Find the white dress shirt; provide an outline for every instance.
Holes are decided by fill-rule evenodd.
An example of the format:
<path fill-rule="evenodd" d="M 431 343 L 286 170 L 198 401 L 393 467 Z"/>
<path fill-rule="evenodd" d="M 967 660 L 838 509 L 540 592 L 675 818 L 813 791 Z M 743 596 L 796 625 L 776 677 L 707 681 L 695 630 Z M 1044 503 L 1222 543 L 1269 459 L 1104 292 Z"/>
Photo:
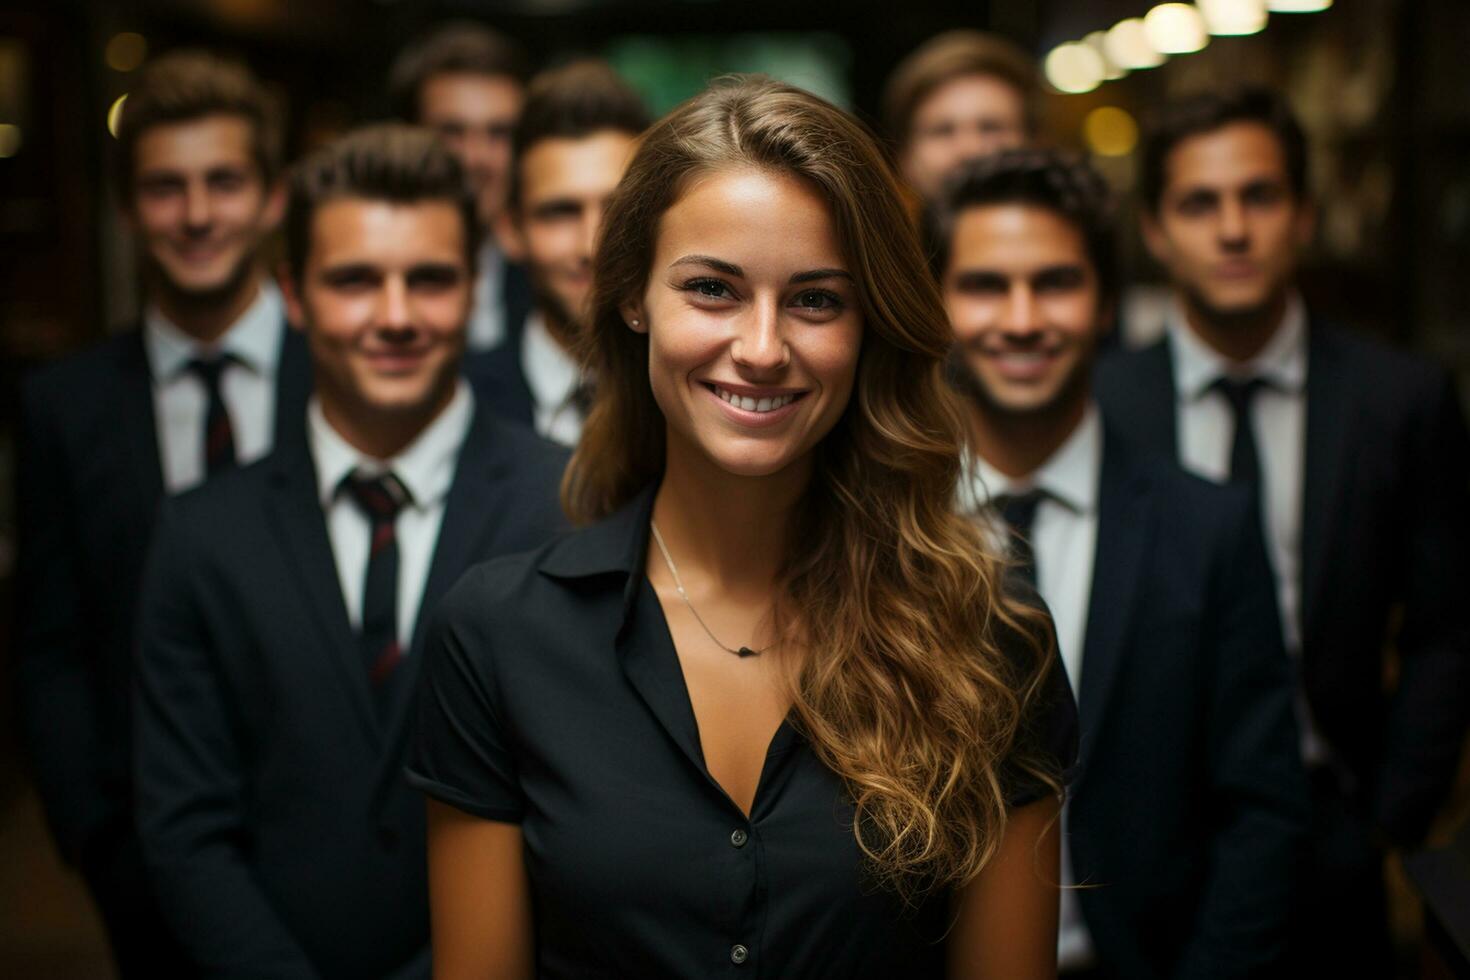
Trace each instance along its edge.
<path fill-rule="evenodd" d="M 535 432 L 565 446 L 575 446 L 579 440 L 584 419 L 572 399 L 581 381 L 581 371 L 575 360 L 551 335 L 540 312 L 534 310 L 527 318 L 521 342 L 521 369 L 532 395 Z"/>
<path fill-rule="evenodd" d="M 1097 406 L 1089 405 L 1079 425 L 1062 445 L 1032 475 L 1019 479 L 1008 478 L 979 456 L 968 459 L 961 488 L 963 511 L 987 516 L 995 533 L 1006 535 L 1004 525 L 993 511 L 981 510 L 990 499 L 1038 488 L 1046 492 L 1038 504 L 1031 533 L 1038 591 L 1049 606 L 1055 624 L 1058 649 L 1076 697 L 1084 665 L 1084 649 L 1098 534 L 1098 503 L 1103 451 L 1103 431 Z M 1094 963 L 1095 951 L 1074 888 L 1062 888 L 1058 946 L 1059 967 L 1074 970 Z M 1063 886 L 1075 885 L 1068 846 L 1061 849 Z M 1067 815 L 1064 806 L 1063 821 L 1064 835 Z"/>
<path fill-rule="evenodd" d="M 1293 293 L 1276 334 L 1252 361 L 1235 364 L 1206 344 L 1188 325 L 1182 309 L 1176 305 L 1167 324 L 1177 397 L 1176 414 L 1180 461 L 1185 469 L 1218 483 L 1228 480 L 1235 427 L 1233 412 L 1224 393 L 1212 387 L 1222 376 L 1238 380 L 1259 379 L 1265 383 L 1254 396 L 1251 413 L 1262 481 L 1261 501 L 1263 528 L 1273 569 L 1286 649 L 1296 656 L 1301 650 L 1301 545 L 1305 459 L 1306 385 L 1308 367 L 1306 310 L 1300 297 Z M 1303 754 L 1309 764 L 1326 759 L 1325 746 L 1302 699 L 1298 698 Z"/>
<path fill-rule="evenodd" d="M 209 398 L 204 381 L 186 367 L 193 358 L 211 359 L 227 352 L 233 358 L 223 369 L 220 383 L 221 395 L 230 418 L 237 460 L 242 466 L 268 453 L 274 434 L 277 374 L 285 328 L 283 301 L 274 283 L 266 280 L 261 283 L 257 298 L 215 344 L 205 346 L 171 323 L 156 306 L 148 306 L 143 317 L 143 340 L 150 371 L 158 446 L 165 488 L 172 495 L 202 482 L 206 475 L 204 433 Z"/>
<path fill-rule="evenodd" d="M 366 456 L 347 443 L 327 421 L 316 396 L 308 404 L 308 435 L 318 486 L 345 605 L 354 630 L 361 627 L 372 523 L 346 492 L 338 492 L 343 478 L 354 472 L 369 478 L 391 470 L 407 490 L 411 499 L 396 516 L 395 533 L 399 557 L 397 589 L 397 628 L 401 650 L 408 651 L 459 457 L 473 419 L 474 399 L 468 384 L 461 380 L 449 405 L 406 449 L 390 460 L 377 460 Z"/>
<path fill-rule="evenodd" d="M 469 351 L 485 351 L 501 346 L 505 339 L 506 332 L 504 298 L 506 260 L 491 234 L 479 251 L 473 303 L 469 319 L 466 343 Z"/>

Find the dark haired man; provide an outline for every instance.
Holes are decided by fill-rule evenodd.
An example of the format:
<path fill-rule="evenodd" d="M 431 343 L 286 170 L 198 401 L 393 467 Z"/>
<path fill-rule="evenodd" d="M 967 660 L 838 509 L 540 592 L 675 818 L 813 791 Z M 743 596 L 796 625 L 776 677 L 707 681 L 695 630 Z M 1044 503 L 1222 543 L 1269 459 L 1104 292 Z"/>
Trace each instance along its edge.
<path fill-rule="evenodd" d="M 1214 487 L 1134 448 L 1103 422 L 1092 399 L 1090 376 L 1098 344 L 1115 319 L 1117 283 L 1104 185 L 1088 167 L 1051 154 L 1020 150 L 965 165 L 931 212 L 932 255 L 956 338 L 951 374 L 966 399 L 975 455 L 966 461 L 963 506 L 991 523 L 1053 612 L 1059 650 L 1080 705 L 1081 751 L 1065 814 L 1064 885 L 1060 923 L 1059 958 L 1061 973 L 1134 979 L 1262 975 L 1278 959 L 1285 942 L 1296 848 L 1306 820 L 1306 791 L 1297 755 L 1289 673 L 1253 499 L 1239 489 Z"/>
<path fill-rule="evenodd" d="M 1245 485 L 1261 502 L 1288 648 L 1298 664 L 1304 755 L 1314 795 L 1309 887 L 1303 891 L 1295 935 L 1300 967 L 1318 975 L 1386 975 L 1387 949 L 1380 839 L 1402 847 L 1419 844 L 1451 783 L 1467 723 L 1470 664 L 1470 511 L 1470 447 L 1454 389 L 1446 373 L 1425 361 L 1338 331 L 1309 314 L 1293 283 L 1299 255 L 1313 233 L 1304 136 L 1285 104 L 1273 92 L 1248 90 L 1203 96 L 1168 106 L 1146 139 L 1142 170 L 1144 240 L 1173 280 L 1179 299 L 1161 343 L 1105 364 L 1098 381 L 1103 408 L 1119 428 L 1208 478 Z M 1392 694 L 1385 691 L 1385 654 L 1390 645 L 1397 650 L 1397 677 Z"/>
<path fill-rule="evenodd" d="M 529 74 L 528 61 L 520 46 L 504 35 L 474 22 L 456 21 L 441 25 L 405 49 L 394 62 L 389 77 L 390 95 L 399 118 L 437 131 L 460 161 L 476 199 L 483 236 L 477 257 L 474 300 L 466 340 L 470 351 L 490 350 L 514 338 L 532 302 L 523 271 L 507 261 L 493 234 L 507 195 L 513 129 L 520 113 Z"/>
<path fill-rule="evenodd" d="M 63 856 L 82 871 L 100 908 L 122 976 L 171 975 L 170 943 L 146 885 L 133 826 L 127 711 L 135 605 L 147 542 L 159 498 L 265 454 L 284 433 L 283 424 L 304 409 L 310 375 L 303 343 L 286 330 L 280 294 L 262 269 L 261 244 L 279 220 L 283 196 L 277 181 L 278 149 L 265 94 L 247 69 L 200 52 L 177 52 L 151 62 L 134 86 L 119 120 L 115 177 L 124 215 L 142 254 L 146 303 L 141 326 L 38 373 L 23 388 L 18 493 L 19 528 L 17 684 L 23 727 L 43 803 Z"/>
<path fill-rule="evenodd" d="M 932 38 L 902 60 L 889 77 L 882 96 L 882 119 L 908 181 L 927 200 L 938 193 L 945 179 L 962 161 L 1028 144 L 1035 135 L 1041 86 L 1032 58 L 1005 37 L 968 30 L 954 30 Z"/>
<path fill-rule="evenodd" d="M 585 60 L 543 74 L 533 80 L 515 136 L 508 204 L 500 219 L 501 241 L 530 274 L 536 302 L 514 344 L 471 360 L 466 371 L 489 402 L 509 417 L 534 427 L 538 433 L 568 446 L 577 443 L 586 407 L 586 384 L 570 352 L 575 332 L 585 320 L 591 285 L 593 252 L 606 203 L 619 182 L 648 119 L 642 100 L 607 64 Z"/>
<path fill-rule="evenodd" d="M 292 421 L 305 432 L 270 457 L 168 504 L 160 516 L 139 613 L 135 751 L 140 836 L 161 904 L 199 971 L 209 975 L 289 977 L 428 976 L 423 802 L 399 778 L 424 623 L 438 597 L 475 561 L 537 546 L 562 524 L 556 495 L 565 452 L 481 410 L 459 372 L 471 289 L 476 220 L 459 165 L 430 133 L 394 124 L 357 131 L 305 162 L 293 178 L 288 219 L 289 277 L 283 281 L 290 318 L 307 338 L 317 383 L 310 405 Z"/>

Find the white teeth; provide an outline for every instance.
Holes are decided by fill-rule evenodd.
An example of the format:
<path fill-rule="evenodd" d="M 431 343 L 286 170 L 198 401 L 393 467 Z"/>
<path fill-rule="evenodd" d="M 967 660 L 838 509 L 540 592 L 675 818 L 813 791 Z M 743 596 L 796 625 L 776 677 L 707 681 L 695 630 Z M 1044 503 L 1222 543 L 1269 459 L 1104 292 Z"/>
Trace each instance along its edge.
<path fill-rule="evenodd" d="M 746 411 L 764 413 L 779 409 L 791 403 L 795 398 L 795 394 L 787 394 L 778 396 L 755 398 L 737 395 L 717 386 L 713 386 L 718 397 L 736 407 Z"/>

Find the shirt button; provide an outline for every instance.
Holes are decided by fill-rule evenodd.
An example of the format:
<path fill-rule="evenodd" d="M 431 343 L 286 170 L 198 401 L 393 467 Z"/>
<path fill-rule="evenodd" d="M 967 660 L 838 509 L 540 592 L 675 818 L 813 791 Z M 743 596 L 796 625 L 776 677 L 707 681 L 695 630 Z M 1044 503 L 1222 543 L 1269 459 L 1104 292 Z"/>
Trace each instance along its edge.
<path fill-rule="evenodd" d="M 730 954 L 731 962 L 737 965 L 743 964 L 748 959 L 749 951 L 744 945 L 737 944 L 732 947 Z"/>
<path fill-rule="evenodd" d="M 747 843 L 749 835 L 744 829 L 737 829 L 730 834 L 730 843 L 737 848 L 741 848 Z"/>

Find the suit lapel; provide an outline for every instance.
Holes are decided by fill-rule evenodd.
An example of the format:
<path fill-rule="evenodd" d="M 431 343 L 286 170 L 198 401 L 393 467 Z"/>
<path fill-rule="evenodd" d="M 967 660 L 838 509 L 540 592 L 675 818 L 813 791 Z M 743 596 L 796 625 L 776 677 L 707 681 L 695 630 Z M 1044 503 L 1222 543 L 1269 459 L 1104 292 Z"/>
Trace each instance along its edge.
<path fill-rule="evenodd" d="M 274 447 L 289 446 L 293 440 L 305 439 L 305 428 L 302 424 L 312 386 L 312 369 L 305 339 L 300 332 L 286 324 L 282 340 L 280 360 L 277 368 Z"/>
<path fill-rule="evenodd" d="M 372 744 L 379 745 L 381 736 L 366 669 L 347 612 L 324 515 L 317 494 L 315 472 L 304 434 L 289 437 L 287 444 L 271 457 L 270 492 L 267 508 L 282 549 L 288 554 L 298 589 L 306 597 L 318 630 L 320 645 L 336 665 L 365 732 Z"/>
<path fill-rule="evenodd" d="M 134 477 L 133 484 L 139 491 L 141 511 L 151 517 L 165 491 L 157 435 L 157 425 L 153 397 L 151 371 L 148 364 L 142 333 L 140 329 L 133 332 L 129 342 L 123 349 L 116 408 L 118 425 L 122 428 Z"/>
<path fill-rule="evenodd" d="M 1313 631 L 1327 573 L 1334 524 L 1351 483 L 1348 476 L 1353 447 L 1350 435 L 1358 429 L 1355 416 L 1359 406 L 1353 395 L 1353 380 L 1335 348 L 1321 326 L 1312 323 L 1309 334 L 1301 541 L 1303 646 Z"/>
<path fill-rule="evenodd" d="M 439 601 L 473 562 L 487 554 L 486 540 L 507 516 L 505 477 L 511 466 L 485 412 L 478 409 L 460 452 L 419 606 L 407 657 L 394 674 L 386 718 L 387 744 L 394 745 L 410 711 L 423 651 L 424 631 Z"/>
<path fill-rule="evenodd" d="M 1149 504 L 1149 480 L 1132 462 L 1112 431 L 1106 431 L 1099 497 L 1098 539 L 1085 636 L 1078 702 L 1082 734 L 1080 743 L 1078 785 L 1085 781 L 1089 756 L 1120 665 L 1139 592 L 1144 561 L 1153 536 L 1153 514 Z"/>

